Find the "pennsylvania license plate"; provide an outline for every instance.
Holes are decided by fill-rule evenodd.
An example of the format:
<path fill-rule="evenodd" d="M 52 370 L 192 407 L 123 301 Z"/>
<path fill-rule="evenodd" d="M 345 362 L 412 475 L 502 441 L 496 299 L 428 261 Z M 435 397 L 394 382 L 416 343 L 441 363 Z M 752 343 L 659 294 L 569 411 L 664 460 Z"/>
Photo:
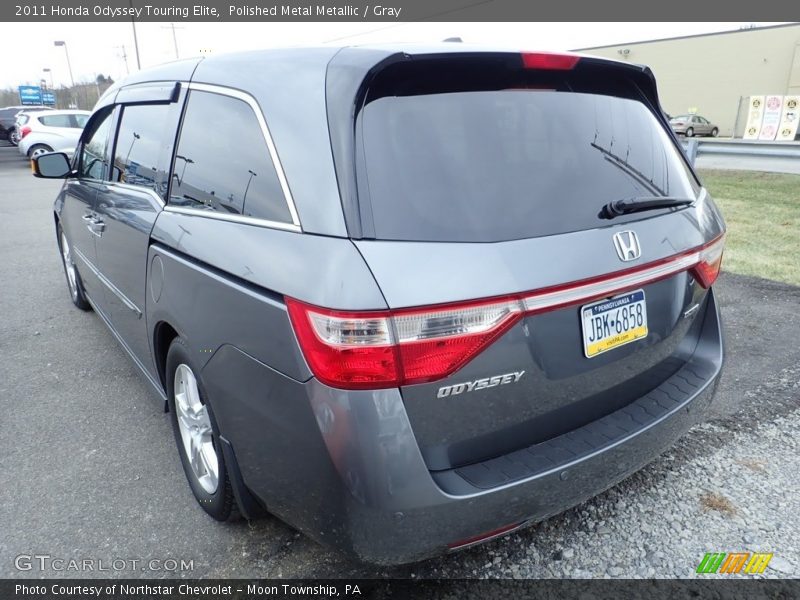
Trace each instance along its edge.
<path fill-rule="evenodd" d="M 583 332 L 584 354 L 588 359 L 610 350 L 646 337 L 648 333 L 647 316 L 645 296 L 643 289 L 635 291 L 587 305 L 581 307 L 581 317 Z"/>

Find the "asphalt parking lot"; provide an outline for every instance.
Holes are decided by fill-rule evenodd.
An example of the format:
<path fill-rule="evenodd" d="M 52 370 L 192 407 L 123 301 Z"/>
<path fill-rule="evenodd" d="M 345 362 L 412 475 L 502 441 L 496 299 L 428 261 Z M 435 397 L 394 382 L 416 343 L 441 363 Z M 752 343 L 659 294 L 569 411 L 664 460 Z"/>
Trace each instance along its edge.
<path fill-rule="evenodd" d="M 762 550 L 776 554 L 765 576 L 800 576 L 797 553 L 800 537 L 800 413 L 800 287 L 724 273 L 718 285 L 727 337 L 728 360 L 724 377 L 707 424 L 695 427 L 674 449 L 638 474 L 591 501 L 505 539 L 441 559 L 395 569 L 378 569 L 349 562 L 272 518 L 226 525 L 212 521 L 196 504 L 183 477 L 169 423 L 155 395 L 96 315 L 77 311 L 69 301 L 53 232 L 52 202 L 60 183 L 32 178 L 27 164 L 12 147 L 0 147 L 0 494 L 0 577 L 84 576 L 167 577 L 499 577 L 653 577 L 691 576 L 704 552 Z M 117 559 L 192 561 L 192 569 L 126 569 L 101 573 L 15 568 L 15 556 L 31 555 L 111 561 Z"/>

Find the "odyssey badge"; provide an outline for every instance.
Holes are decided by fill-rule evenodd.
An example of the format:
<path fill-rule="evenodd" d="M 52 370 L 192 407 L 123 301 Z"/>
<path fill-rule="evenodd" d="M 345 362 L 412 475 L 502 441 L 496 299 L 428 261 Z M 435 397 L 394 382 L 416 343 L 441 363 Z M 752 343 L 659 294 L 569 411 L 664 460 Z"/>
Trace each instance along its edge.
<path fill-rule="evenodd" d="M 462 383 L 440 387 L 437 393 L 437 397 L 441 398 L 453 395 L 457 395 L 465 392 L 469 392 L 518 382 L 524 374 L 524 370 L 522 371 L 509 373 Z"/>

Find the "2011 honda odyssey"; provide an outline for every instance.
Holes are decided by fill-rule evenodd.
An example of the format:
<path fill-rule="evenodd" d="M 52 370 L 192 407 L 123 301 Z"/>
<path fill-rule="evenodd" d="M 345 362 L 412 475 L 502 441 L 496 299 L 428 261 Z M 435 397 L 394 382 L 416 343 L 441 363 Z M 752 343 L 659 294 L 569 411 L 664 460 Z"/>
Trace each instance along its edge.
<path fill-rule="evenodd" d="M 723 358 L 718 305 L 712 286 L 720 270 L 725 228 L 718 210 L 682 153 L 659 105 L 654 78 L 646 67 L 583 56 L 486 50 L 445 43 L 429 47 L 362 47 L 277 50 L 186 60 L 137 73 L 108 91 L 96 106 L 71 164 L 61 154 L 40 155 L 33 165 L 38 176 L 67 178 L 55 204 L 55 227 L 72 300 L 80 309 L 94 308 L 168 406 L 188 483 L 203 509 L 218 520 L 271 512 L 313 538 L 364 560 L 387 564 L 413 561 L 489 539 L 564 510 L 606 489 L 652 460 L 697 420 L 711 399 Z"/>

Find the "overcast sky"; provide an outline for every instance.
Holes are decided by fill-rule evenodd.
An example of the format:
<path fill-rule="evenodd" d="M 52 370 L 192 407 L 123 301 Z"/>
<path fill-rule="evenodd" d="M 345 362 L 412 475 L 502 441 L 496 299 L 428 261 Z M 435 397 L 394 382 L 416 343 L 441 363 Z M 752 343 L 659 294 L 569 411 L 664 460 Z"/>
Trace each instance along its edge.
<path fill-rule="evenodd" d="M 430 42 L 459 35 L 465 42 L 506 46 L 534 50 L 560 50 L 737 29 L 751 25 L 766 26 L 774 23 L 495 23 L 264 23 L 177 23 L 175 32 L 180 58 L 198 55 L 204 51 L 219 53 L 270 47 L 329 44 L 337 45 L 395 41 Z M 55 86 L 70 83 L 64 47 L 54 47 L 54 40 L 66 41 L 75 81 L 93 81 L 98 74 L 110 75 L 116 80 L 137 68 L 131 23 L 5 23 L 0 41 L 0 54 L 3 58 L 0 73 L 0 87 L 37 84 L 44 75 L 42 68 L 51 68 Z M 136 23 L 142 68 L 175 59 L 176 55 L 170 23 Z M 127 65 L 122 56 L 127 53 Z"/>

